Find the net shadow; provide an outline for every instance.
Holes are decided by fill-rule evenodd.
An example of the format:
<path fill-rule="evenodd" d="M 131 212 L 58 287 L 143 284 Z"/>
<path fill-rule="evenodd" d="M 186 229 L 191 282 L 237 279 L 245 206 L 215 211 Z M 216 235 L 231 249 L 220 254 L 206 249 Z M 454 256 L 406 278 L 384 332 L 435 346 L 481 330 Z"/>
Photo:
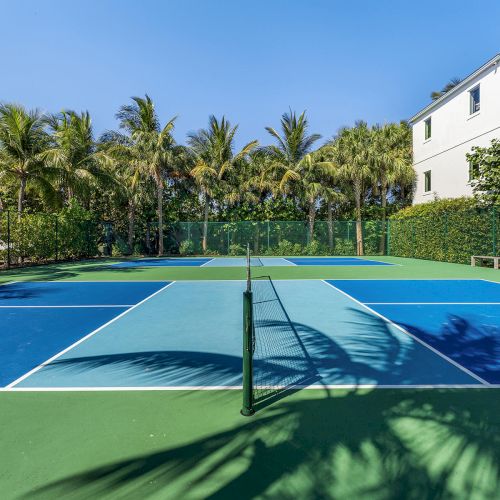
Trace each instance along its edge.
<path fill-rule="evenodd" d="M 253 397 L 256 410 L 268 405 L 312 383 L 320 378 L 319 374 L 305 346 L 284 307 L 269 276 L 261 276 L 252 279 L 253 309 Z"/>

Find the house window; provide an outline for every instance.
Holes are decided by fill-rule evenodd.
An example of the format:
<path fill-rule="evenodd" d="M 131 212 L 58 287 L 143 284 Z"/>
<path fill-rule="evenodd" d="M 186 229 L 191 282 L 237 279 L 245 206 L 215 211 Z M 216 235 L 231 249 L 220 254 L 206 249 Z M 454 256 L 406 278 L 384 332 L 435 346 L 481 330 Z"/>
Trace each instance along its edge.
<path fill-rule="evenodd" d="M 430 192 L 431 190 L 431 170 L 424 172 L 424 191 L 426 192 Z"/>
<path fill-rule="evenodd" d="M 471 181 L 477 179 L 479 176 L 479 164 L 471 162 L 469 162 L 469 181 Z"/>
<path fill-rule="evenodd" d="M 425 125 L 425 140 L 431 138 L 431 117 L 427 118 L 424 123 Z"/>
<path fill-rule="evenodd" d="M 470 97 L 470 114 L 474 114 L 480 110 L 480 87 L 479 85 L 469 91 Z"/>

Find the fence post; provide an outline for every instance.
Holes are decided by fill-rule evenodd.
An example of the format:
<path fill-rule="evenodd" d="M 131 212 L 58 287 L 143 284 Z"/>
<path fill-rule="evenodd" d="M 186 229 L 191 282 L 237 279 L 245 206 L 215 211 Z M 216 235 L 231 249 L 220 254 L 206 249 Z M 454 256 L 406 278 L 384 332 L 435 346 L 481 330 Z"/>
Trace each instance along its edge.
<path fill-rule="evenodd" d="M 229 255 L 230 245 L 230 224 L 227 224 L 227 255 Z"/>
<path fill-rule="evenodd" d="M 146 248 L 148 257 L 150 254 L 151 256 L 151 248 L 150 243 L 151 243 L 150 239 L 151 225 L 150 221 L 147 221 L 146 226 Z"/>
<path fill-rule="evenodd" d="M 57 263 L 58 259 L 58 250 L 59 252 L 58 243 L 58 217 L 59 216 L 55 215 L 55 260 Z"/>
<path fill-rule="evenodd" d="M 10 268 L 11 264 L 11 236 L 10 231 L 11 233 L 10 222 L 10 210 L 7 210 L 7 268 Z"/>
<path fill-rule="evenodd" d="M 448 215 L 446 212 L 444 216 L 445 217 L 444 224 L 444 257 L 445 261 L 448 261 Z"/>
<path fill-rule="evenodd" d="M 412 240 L 413 258 L 417 257 L 416 256 L 416 240 L 414 222 L 414 218 L 412 218 L 410 222 L 411 224 L 412 236 Z"/>
<path fill-rule="evenodd" d="M 268 219 L 267 224 L 267 249 L 269 252 L 270 244 L 270 223 Z"/>
<path fill-rule="evenodd" d="M 390 238 L 391 222 L 389 218 L 386 222 L 386 255 L 389 256 L 390 256 Z"/>
<path fill-rule="evenodd" d="M 492 224 L 492 248 L 493 252 L 492 255 L 495 256 L 497 255 L 497 220 L 496 207 L 493 207 L 492 212 L 492 219 L 493 217 Z"/>

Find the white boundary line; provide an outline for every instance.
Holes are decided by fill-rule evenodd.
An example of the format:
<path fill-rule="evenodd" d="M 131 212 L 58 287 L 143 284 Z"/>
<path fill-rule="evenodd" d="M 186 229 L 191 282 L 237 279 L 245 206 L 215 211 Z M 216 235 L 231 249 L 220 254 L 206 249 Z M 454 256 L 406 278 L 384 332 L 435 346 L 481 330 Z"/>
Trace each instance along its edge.
<path fill-rule="evenodd" d="M 165 283 L 171 281 L 167 279 L 155 280 L 92 280 L 73 280 L 67 279 L 65 280 L 54 280 L 32 281 L 24 281 L 18 283 L 41 283 L 39 284 L 48 283 L 70 284 L 89 283 L 154 283 L 161 282 Z"/>
<path fill-rule="evenodd" d="M 203 267 L 211 262 L 215 260 L 215 258 L 212 258 L 203 264 L 199 266 L 175 266 L 176 267 L 199 267 L 199 268 Z M 174 266 L 170 266 L 173 267 L 174 267 Z"/>
<path fill-rule="evenodd" d="M 337 281 L 490 281 L 477 278 L 422 278 L 392 277 L 390 278 L 325 278 L 325 279 Z M 496 281 L 492 283 L 497 283 Z"/>
<path fill-rule="evenodd" d="M 70 386 L 66 387 L 24 387 L 0 388 L 0 392 L 103 392 L 114 391 L 118 392 L 135 391 L 200 391 L 241 390 L 242 386 L 135 386 L 131 386 L 85 387 L 87 386 L 77 387 Z M 327 389 L 425 389 L 500 389 L 500 384 L 491 384 L 486 386 L 478 383 L 479 384 L 438 384 L 434 385 L 428 384 L 409 384 L 399 385 L 383 384 L 379 385 L 375 384 L 316 384 L 307 386 L 301 385 L 290 386 L 290 389 L 316 390 Z M 277 386 L 273 386 L 272 389 L 286 389 L 286 387 Z"/>
<path fill-rule="evenodd" d="M 129 308 L 133 306 L 133 304 L 113 304 L 109 305 L 5 305 L 0 305 L 0 309 L 45 309 L 43 308 L 52 309 L 62 309 L 85 308 Z"/>
<path fill-rule="evenodd" d="M 500 302 L 365 302 L 364 305 L 500 305 Z"/>
<path fill-rule="evenodd" d="M 283 257 L 281 257 L 282 259 L 291 264 L 291 266 L 297 266 L 299 265 L 291 261 L 287 258 Z M 282 267 L 289 267 L 287 266 L 279 266 Z M 272 267 L 274 266 L 270 266 L 268 267 Z"/>
<path fill-rule="evenodd" d="M 480 377 L 450 358 L 433 347 L 409 332 L 405 329 L 369 307 L 365 304 L 359 301 L 347 293 L 324 280 L 321 280 L 327 285 L 331 287 L 361 306 L 363 307 L 379 318 L 392 325 L 399 330 L 424 346 L 470 376 L 474 378 L 486 386 L 490 386 L 490 383 Z"/>
<path fill-rule="evenodd" d="M 9 281 L 11 282 L 0 283 L 0 286 L 5 286 L 17 283 L 17 281 Z"/>
<path fill-rule="evenodd" d="M 10 389 L 51 362 L 58 358 L 78 345 L 87 340 L 111 324 L 130 312 L 150 299 L 175 283 L 175 280 L 166 285 L 117 316 L 80 339 L 66 348 L 34 368 L 23 375 L 6 386 L 7 389 Z"/>

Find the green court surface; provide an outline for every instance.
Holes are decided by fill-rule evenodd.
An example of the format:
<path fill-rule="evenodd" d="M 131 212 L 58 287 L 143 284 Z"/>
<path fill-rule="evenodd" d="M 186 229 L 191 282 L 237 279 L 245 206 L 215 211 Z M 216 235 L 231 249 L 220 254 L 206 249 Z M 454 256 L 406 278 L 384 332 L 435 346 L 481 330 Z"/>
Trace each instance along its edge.
<path fill-rule="evenodd" d="M 245 278 L 245 269 L 241 267 L 154 267 L 132 268 L 114 268 L 110 266 L 117 261 L 108 259 L 83 263 L 65 263 L 0 272 L 0 283 L 11 281 L 66 280 L 84 280 L 88 281 L 115 280 L 232 280 Z M 269 267 L 261 268 L 263 274 L 270 275 L 272 279 L 405 279 L 455 278 L 486 279 L 500 282 L 500 276 L 494 269 L 477 267 L 459 264 L 393 257 L 382 257 L 376 256 L 375 260 L 396 264 L 396 266 L 364 267 L 336 266 L 317 266 Z"/>
<path fill-rule="evenodd" d="M 252 418 L 239 415 L 243 397 L 239 388 L 157 388 L 118 390 L 109 387 L 100 389 L 0 389 L 0 498 L 8 500 L 21 498 L 218 499 L 254 498 L 277 499 L 366 499 L 497 498 L 500 490 L 500 390 L 499 386 L 400 388 L 369 387 L 352 385 L 344 387 L 320 387 L 290 391 L 262 406 Z M 83 281 L 123 281 L 244 280 L 244 267 L 184 267 L 110 268 L 115 259 L 27 268 L 0 273 L 0 282 L 7 290 L 10 282 Z M 353 267 L 343 266 L 265 267 L 257 270 L 277 280 L 477 280 L 500 281 L 497 270 L 454 264 L 389 257 L 375 257 L 396 266 Z M 203 311 L 192 310 L 192 322 L 199 316 L 199 330 L 205 328 Z M 284 302 L 300 308 L 300 298 L 289 294 Z M 136 334 L 143 337 L 149 325 Z M 335 293 L 325 282 L 326 293 Z M 373 329 L 383 327 L 373 322 Z"/>

